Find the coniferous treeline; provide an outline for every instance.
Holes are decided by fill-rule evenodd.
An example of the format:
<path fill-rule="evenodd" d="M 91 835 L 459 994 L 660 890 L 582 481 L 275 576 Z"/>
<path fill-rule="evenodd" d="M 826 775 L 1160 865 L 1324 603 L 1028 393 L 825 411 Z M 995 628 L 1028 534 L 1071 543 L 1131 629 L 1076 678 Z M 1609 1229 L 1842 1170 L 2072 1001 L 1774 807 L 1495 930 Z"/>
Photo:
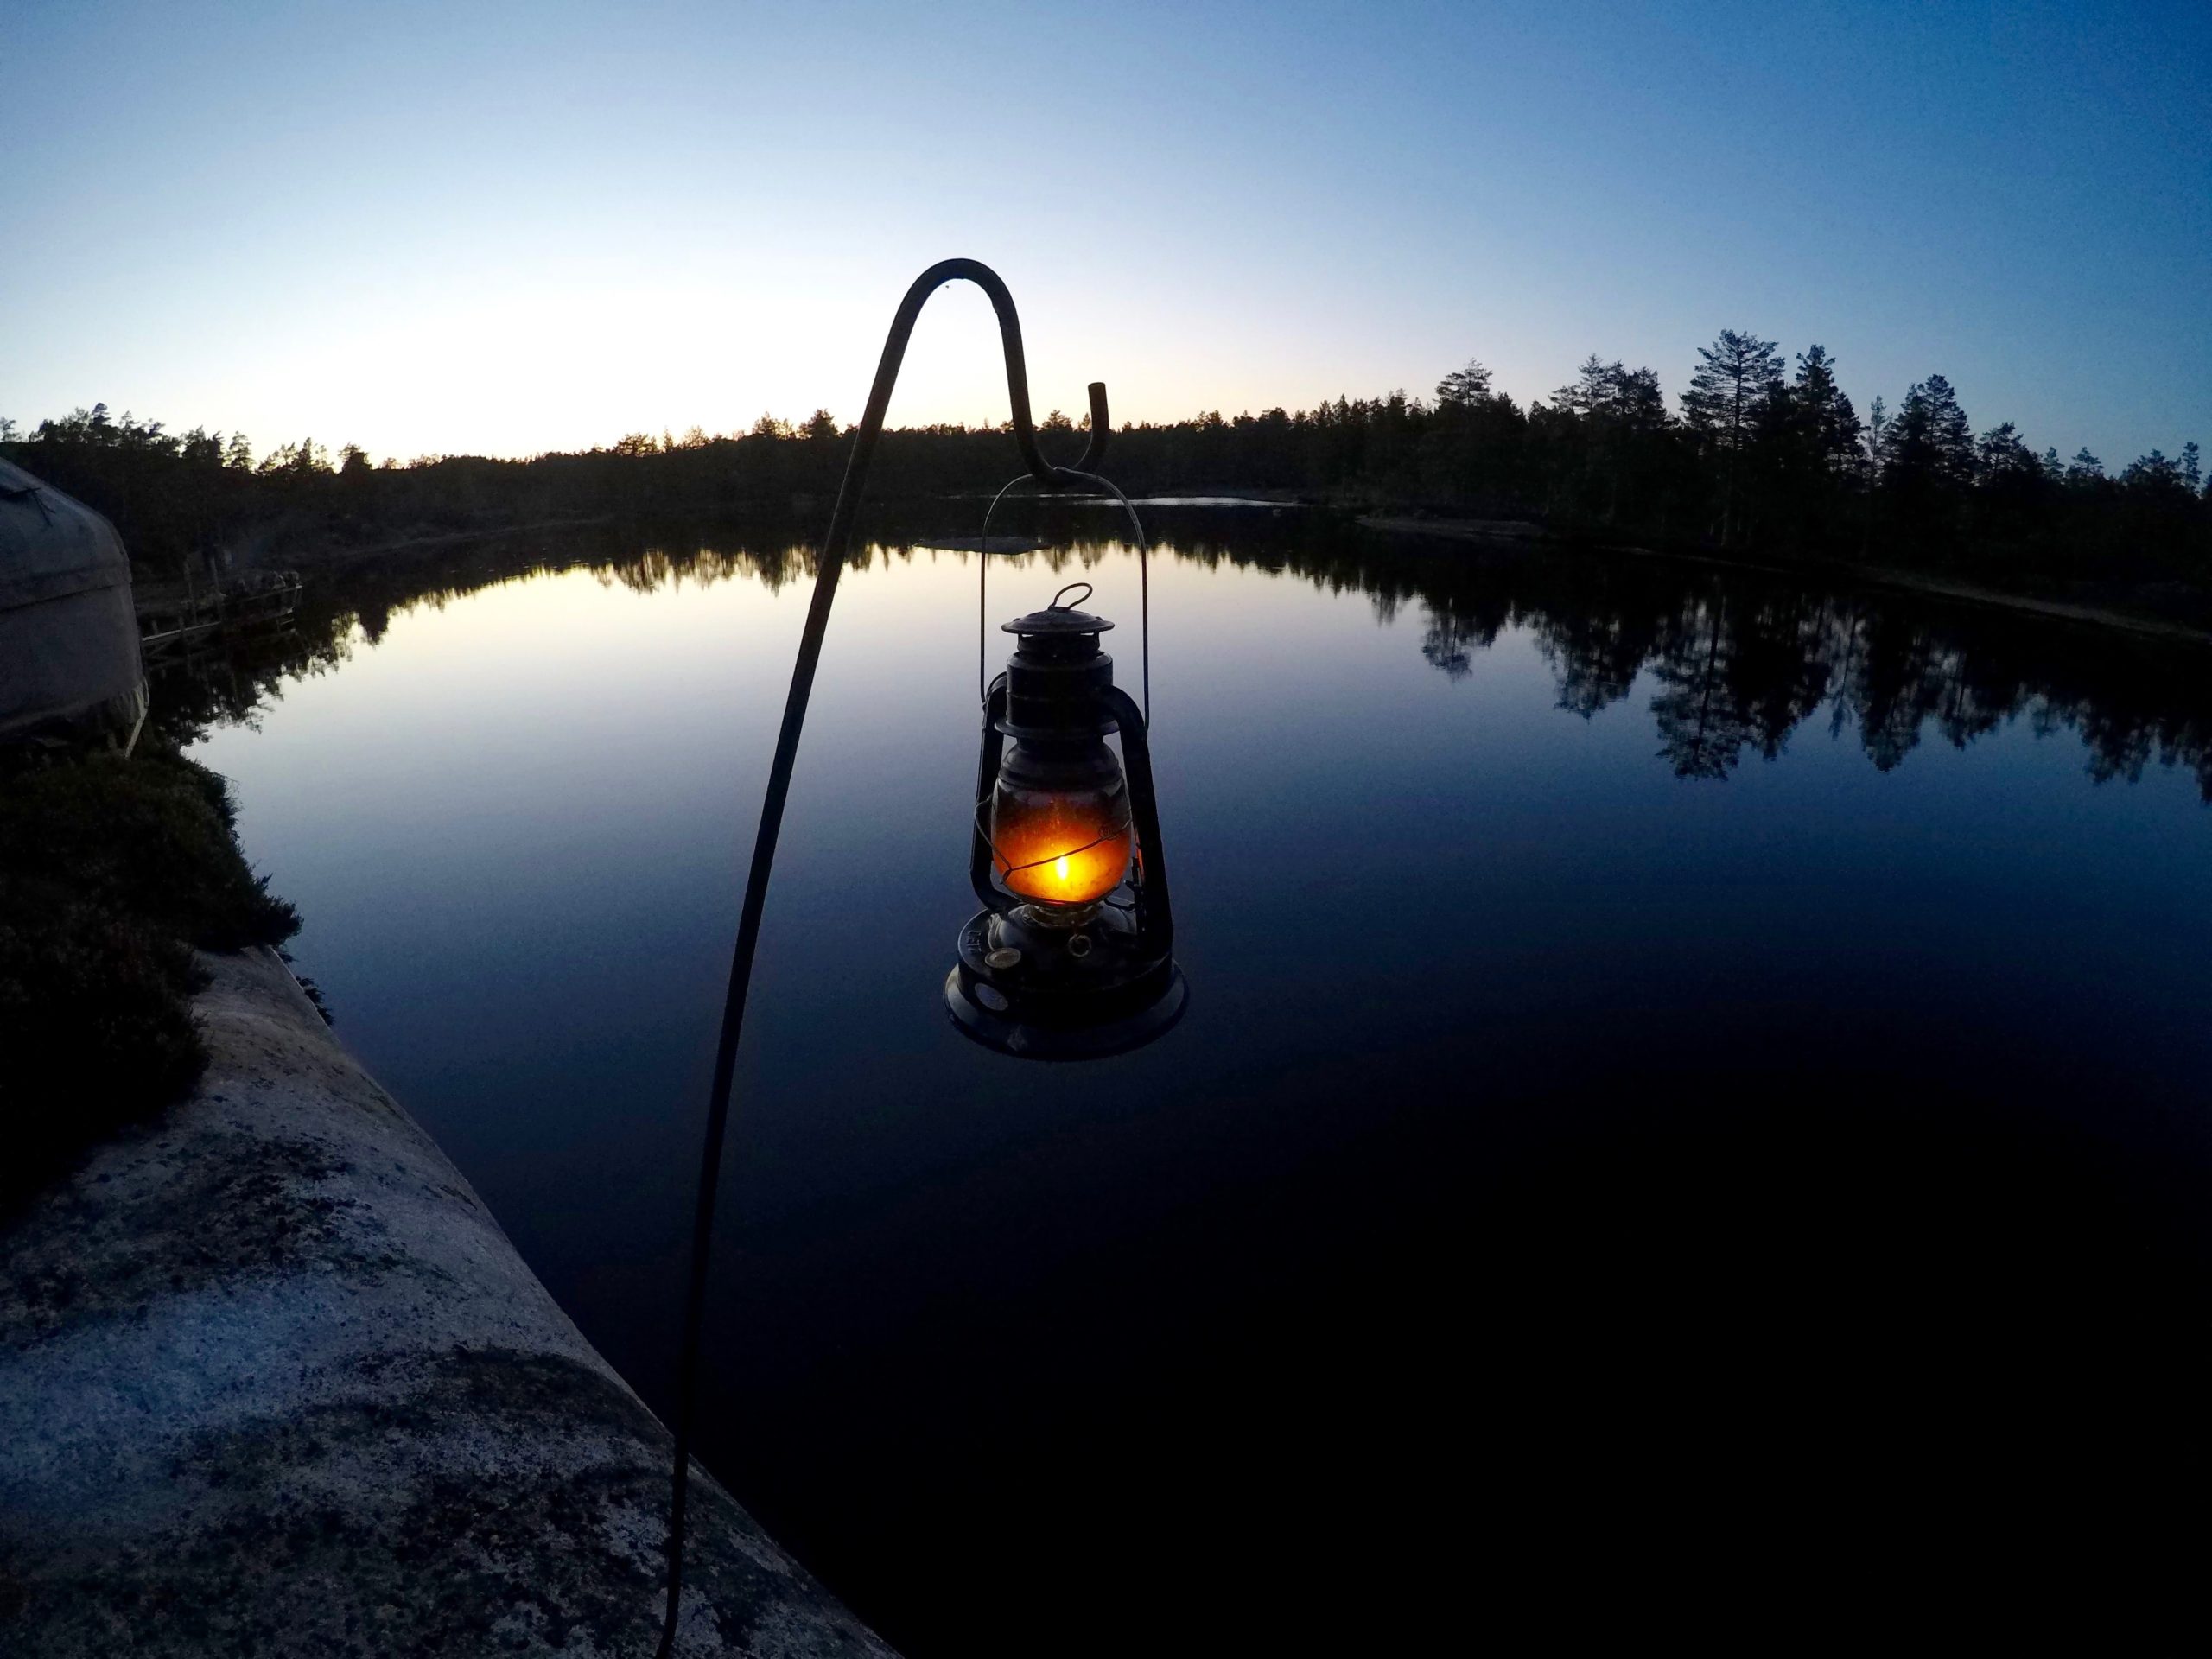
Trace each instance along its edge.
<path fill-rule="evenodd" d="M 1816 344 L 1787 363 L 1773 342 L 1731 328 L 1702 351 L 1692 381 L 1671 409 L 1655 372 L 1591 357 L 1551 397 L 1518 404 L 1478 362 L 1446 376 L 1431 398 L 1389 396 L 1120 429 L 1110 448 L 1109 474 L 1131 493 L 1247 490 L 1535 520 L 1563 532 L 1952 569 L 1986 577 L 2212 586 L 2212 508 L 2196 442 L 2142 457 L 2113 474 L 2092 454 L 2037 453 L 2009 421 L 1976 434 L 1950 383 L 1933 373 L 1890 406 L 1879 397 L 1862 416 L 1837 383 L 1834 359 Z M 741 434 L 629 435 L 608 448 L 516 461 L 439 456 L 376 465 L 354 445 L 332 455 L 310 439 L 256 457 L 243 437 L 111 416 L 103 404 L 20 432 L 0 421 L 0 452 L 109 513 L 139 560 L 163 570 L 217 549 L 309 557 L 317 549 L 564 518 L 667 511 L 743 511 L 834 492 L 845 461 L 846 435 L 823 410 L 796 426 L 765 415 Z M 938 425 L 887 432 L 870 479 L 879 498 L 989 491 L 1017 470 L 1003 428 Z M 1040 423 L 1048 454 L 1072 454 L 1081 445 L 1077 427 L 1056 410 Z"/>

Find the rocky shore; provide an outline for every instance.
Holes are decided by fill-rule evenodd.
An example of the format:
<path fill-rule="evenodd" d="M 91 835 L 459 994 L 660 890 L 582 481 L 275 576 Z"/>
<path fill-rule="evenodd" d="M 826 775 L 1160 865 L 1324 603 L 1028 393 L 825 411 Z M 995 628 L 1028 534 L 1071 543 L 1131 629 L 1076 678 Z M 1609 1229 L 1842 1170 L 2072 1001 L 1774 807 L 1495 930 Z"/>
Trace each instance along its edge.
<path fill-rule="evenodd" d="M 650 1655 L 659 1630 L 669 1436 L 558 1308 L 449 1160 L 339 1044 L 273 951 L 204 957 L 213 982 L 194 1004 L 212 1060 L 197 1090 L 156 1122 L 111 1141 L 14 1219 L 0 1242 L 0 1649 L 41 1655 Z M 681 1654 L 879 1656 L 890 1651 L 779 1548 L 710 1478 L 695 1472 Z"/>

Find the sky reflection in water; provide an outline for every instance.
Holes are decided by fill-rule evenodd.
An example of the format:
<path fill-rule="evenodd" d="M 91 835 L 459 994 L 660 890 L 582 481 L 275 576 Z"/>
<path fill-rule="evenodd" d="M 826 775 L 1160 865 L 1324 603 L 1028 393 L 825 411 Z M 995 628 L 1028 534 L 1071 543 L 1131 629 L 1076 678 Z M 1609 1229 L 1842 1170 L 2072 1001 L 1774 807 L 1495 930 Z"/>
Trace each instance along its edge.
<path fill-rule="evenodd" d="M 1541 1541 L 1590 1492 L 1618 1526 L 1754 1554 L 1763 1528 L 1683 1531 L 1682 1483 L 1751 1512 L 1776 1467 L 1830 1520 L 1936 1442 L 1970 1461 L 2032 1418 L 2051 1446 L 2084 1397 L 2052 1351 L 2152 1379 L 2131 1397 L 2145 1435 L 2204 1373 L 2181 1335 L 2208 1307 L 2212 850 L 2202 659 L 2092 632 L 1658 563 L 1412 548 L 1260 516 L 1164 512 L 1152 580 L 1154 749 L 1192 1012 L 1153 1050 L 1087 1067 L 1025 1067 L 963 1041 L 938 995 L 961 921 L 975 726 L 974 563 L 947 554 L 881 557 L 841 588 L 779 859 L 741 1072 L 715 1297 L 707 1459 L 818 1572 L 912 1652 L 1136 1651 L 1156 1630 L 1413 1639 L 1474 1591 L 1533 1596 L 1561 1557 Z M 334 672 L 289 683 L 253 729 L 219 728 L 202 757 L 237 782 L 248 852 L 307 918 L 295 952 L 337 1008 L 339 1033 L 452 1154 L 578 1323 L 658 1407 L 665 1403 L 695 1147 L 741 878 L 807 584 L 703 580 L 682 560 L 535 575 L 400 613 Z M 1092 548 L 1088 569 L 1126 686 L 1136 683 L 1136 569 L 1124 550 Z M 1043 603 L 1068 575 L 1013 559 L 993 565 L 993 621 Z"/>

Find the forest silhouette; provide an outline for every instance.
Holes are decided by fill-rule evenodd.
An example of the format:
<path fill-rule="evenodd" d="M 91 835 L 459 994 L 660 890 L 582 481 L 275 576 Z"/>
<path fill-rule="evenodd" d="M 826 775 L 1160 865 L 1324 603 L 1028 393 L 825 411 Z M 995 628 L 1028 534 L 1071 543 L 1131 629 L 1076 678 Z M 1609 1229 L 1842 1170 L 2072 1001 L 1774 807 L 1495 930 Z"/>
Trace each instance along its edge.
<path fill-rule="evenodd" d="M 2212 616 L 2212 504 L 2195 442 L 2110 469 L 2091 453 L 2037 452 L 2010 421 L 1975 433 L 1955 388 L 1937 373 L 1861 414 L 1837 384 L 1835 359 L 1816 344 L 1787 361 L 1774 342 L 1732 328 L 1700 352 L 1694 377 L 1670 408 L 1656 372 L 1591 357 L 1550 397 L 1517 404 L 1478 361 L 1447 374 L 1427 398 L 1404 394 L 1119 429 L 1108 469 L 1132 493 L 1262 492 L 1315 501 L 1537 523 L 1560 537 L 1783 557 L 1846 559 L 2029 588 L 2084 584 L 2190 617 Z M 257 455 L 243 436 L 110 415 L 104 404 L 18 430 L 0 422 L 0 453 L 108 513 L 148 569 L 173 574 L 219 552 L 266 564 L 430 536 L 596 517 L 782 512 L 825 502 L 841 479 L 849 436 L 825 410 L 796 424 L 765 415 L 739 433 L 631 434 L 604 448 L 518 460 L 438 455 L 378 464 L 353 444 L 333 455 L 309 438 Z M 997 488 L 1017 467 L 1003 428 L 939 425 L 887 431 L 870 479 L 877 499 L 977 493 Z M 1057 410 L 1039 423 L 1048 453 L 1072 452 L 1078 426 Z"/>

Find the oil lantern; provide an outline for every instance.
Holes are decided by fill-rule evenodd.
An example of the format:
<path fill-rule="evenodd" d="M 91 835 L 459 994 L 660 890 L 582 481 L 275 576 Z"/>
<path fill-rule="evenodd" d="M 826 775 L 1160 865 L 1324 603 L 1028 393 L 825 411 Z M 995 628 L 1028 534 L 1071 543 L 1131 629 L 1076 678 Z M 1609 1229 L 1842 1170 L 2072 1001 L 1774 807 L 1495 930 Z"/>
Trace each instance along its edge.
<path fill-rule="evenodd" d="M 952 1019 L 968 1034 L 1002 1052 L 1034 1058 L 1093 1058 L 1138 1047 L 1172 1027 L 1186 1002 L 1185 980 L 1172 958 L 1173 920 L 1145 721 L 1133 699 L 1113 684 L 1112 660 L 1099 642 L 1114 623 L 1062 602 L 1084 583 L 1073 584 L 1045 608 L 1001 625 L 1018 646 L 984 701 L 969 880 L 984 908 L 963 928 L 945 992 Z M 1105 740 L 1118 734 L 1120 757 Z"/>

